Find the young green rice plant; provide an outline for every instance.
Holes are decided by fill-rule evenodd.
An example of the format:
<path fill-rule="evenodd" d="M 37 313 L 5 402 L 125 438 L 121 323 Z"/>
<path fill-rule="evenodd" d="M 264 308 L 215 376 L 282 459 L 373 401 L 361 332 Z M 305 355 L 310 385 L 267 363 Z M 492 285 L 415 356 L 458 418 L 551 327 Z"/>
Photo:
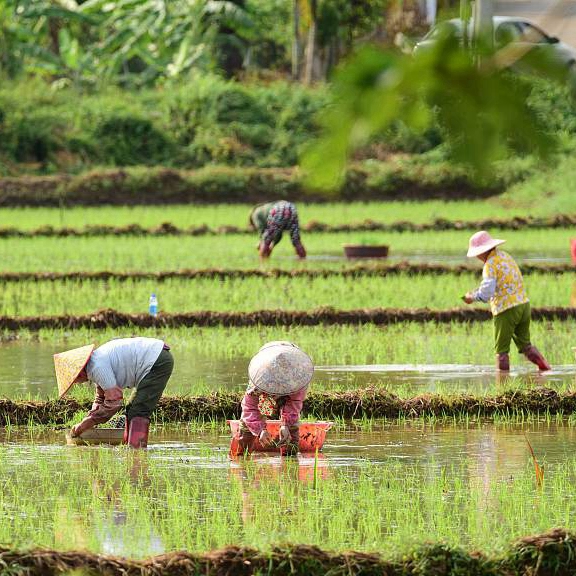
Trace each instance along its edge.
<path fill-rule="evenodd" d="M 167 221 L 181 228 L 205 225 L 212 228 L 223 226 L 246 227 L 248 222 L 248 215 L 253 206 L 246 204 L 219 204 L 209 205 L 188 204 L 161 206 L 118 206 L 43 208 L 0 208 L 0 227 L 17 227 L 21 229 L 33 229 L 49 225 L 55 228 L 106 225 L 119 227 L 136 223 L 145 228 L 158 226 Z M 440 201 L 402 202 L 364 202 L 312 204 L 296 203 L 302 225 L 313 220 L 334 225 L 354 223 L 369 219 L 374 221 L 389 223 L 404 221 L 416 223 L 427 223 L 439 218 L 450 220 L 475 221 L 481 218 L 510 218 L 527 215 L 526 207 L 503 206 L 497 198 L 492 200 L 448 202 Z M 529 214 L 533 216 L 555 215 L 556 211 L 548 209 L 548 203 L 539 202 L 537 206 L 531 208 Z"/>
<path fill-rule="evenodd" d="M 338 451 L 327 446 L 323 455 L 283 459 L 267 456 L 229 462 L 222 444 L 211 444 L 208 433 L 183 438 L 177 450 L 170 444 L 153 444 L 147 453 L 135 453 L 122 448 L 70 448 L 54 445 L 13 444 L 0 446 L 0 515 L 0 540 L 9 547 L 42 546 L 64 550 L 83 549 L 137 558 L 172 550 L 204 551 L 229 545 L 245 545 L 266 549 L 280 542 L 316 544 L 325 549 L 379 551 L 389 558 L 406 552 L 415 545 L 431 540 L 496 554 L 515 537 L 546 530 L 552 526 L 571 526 L 576 516 L 576 507 L 571 496 L 576 467 L 573 456 L 555 451 L 558 442 L 570 450 L 572 440 L 560 428 L 546 446 L 540 437 L 536 451 L 546 456 L 547 480 L 541 489 L 535 489 L 533 471 L 521 432 L 514 435 L 485 428 L 465 431 L 411 427 L 398 436 L 391 427 L 381 432 L 379 447 L 341 459 Z"/>
<path fill-rule="evenodd" d="M 175 368 L 165 393 L 172 396 L 180 394 L 197 395 L 219 390 L 242 392 L 247 385 L 247 370 L 250 359 L 265 341 L 291 340 L 310 353 L 317 368 L 310 390 L 350 390 L 370 388 L 387 389 L 403 398 L 412 397 L 425 392 L 450 396 L 467 392 L 477 397 L 499 394 L 507 390 L 529 390 L 540 386 L 554 388 L 561 392 L 573 390 L 576 383 L 572 346 L 576 340 L 576 321 L 560 322 L 532 322 L 532 338 L 558 371 L 548 375 L 542 375 L 513 349 L 511 355 L 513 369 L 520 372 L 502 381 L 493 369 L 493 339 L 491 323 L 441 325 L 404 323 L 393 325 L 286 327 L 147 329 L 99 330 L 42 330 L 38 334 L 24 333 L 19 340 L 0 346 L 0 396 L 32 400 L 54 398 L 56 391 L 52 354 L 93 342 L 99 345 L 115 337 L 144 336 L 161 338 L 170 344 L 175 358 Z M 94 389 L 80 385 L 74 391 L 82 401 L 90 402 Z"/>
<path fill-rule="evenodd" d="M 248 235 L 229 237 L 225 236 L 170 237 L 33 238 L 8 238 L 0 241 L 1 272 L 49 272 L 111 270 L 122 271 L 156 271 L 193 268 L 252 268 L 258 264 L 255 233 L 253 237 Z M 374 237 L 391 246 L 391 260 L 433 261 L 465 263 L 470 231 L 447 231 L 443 232 L 396 232 L 374 233 Z M 341 233 L 303 234 L 303 240 L 310 257 L 302 263 L 296 260 L 292 246 L 287 238 L 275 250 L 267 266 L 282 267 L 341 267 L 344 263 L 342 244 L 350 242 L 351 234 Z M 502 236 L 507 240 L 506 249 L 521 261 L 525 258 L 560 258 L 569 261 L 569 234 L 564 230 L 490 231 L 496 236 Z"/>
<path fill-rule="evenodd" d="M 429 308 L 433 309 L 466 308 L 458 296 L 479 285 L 481 274 L 446 275 L 440 278 L 430 275 L 407 276 L 403 274 L 386 277 L 332 278 L 253 278 L 221 280 L 217 279 L 168 279 L 160 283 L 150 280 L 72 280 L 43 282 L 29 281 L 0 283 L 0 315 L 12 316 L 79 315 L 93 312 L 104 306 L 123 312 L 146 313 L 151 292 L 157 294 L 162 312 L 175 313 L 205 310 L 228 312 L 245 312 L 267 309 L 306 310 L 328 306 L 340 310 L 372 308 Z M 570 275 L 552 276 L 544 274 L 534 274 L 527 277 L 526 284 L 533 306 L 569 306 L 576 293 L 576 282 Z"/>

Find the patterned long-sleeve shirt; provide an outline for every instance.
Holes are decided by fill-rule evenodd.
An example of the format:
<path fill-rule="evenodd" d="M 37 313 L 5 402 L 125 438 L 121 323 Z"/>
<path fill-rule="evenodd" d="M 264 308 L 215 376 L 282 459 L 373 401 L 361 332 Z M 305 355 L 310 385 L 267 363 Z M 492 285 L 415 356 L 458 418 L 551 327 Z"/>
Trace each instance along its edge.
<path fill-rule="evenodd" d="M 266 417 L 261 413 L 259 405 L 261 393 L 255 387 L 251 386 L 246 392 L 241 404 L 242 410 L 241 419 L 253 435 L 259 436 L 262 431 L 266 429 Z M 298 422 L 308 387 L 304 388 L 292 394 L 286 396 L 274 397 L 280 406 L 280 419 L 282 423 L 292 427 Z"/>
<path fill-rule="evenodd" d="M 495 316 L 513 307 L 529 301 L 525 289 L 522 274 L 515 260 L 503 250 L 495 249 L 485 262 L 483 270 L 483 279 L 479 287 L 473 293 L 473 298 L 478 301 L 490 303 L 492 314 Z"/>
<path fill-rule="evenodd" d="M 293 203 L 282 200 L 277 202 L 264 204 L 256 207 L 251 214 L 251 221 L 255 228 L 260 232 L 262 242 L 267 250 L 272 244 L 277 245 L 280 241 L 284 231 L 288 231 L 293 245 L 298 248 L 301 244 L 298 215 L 296 207 Z"/>

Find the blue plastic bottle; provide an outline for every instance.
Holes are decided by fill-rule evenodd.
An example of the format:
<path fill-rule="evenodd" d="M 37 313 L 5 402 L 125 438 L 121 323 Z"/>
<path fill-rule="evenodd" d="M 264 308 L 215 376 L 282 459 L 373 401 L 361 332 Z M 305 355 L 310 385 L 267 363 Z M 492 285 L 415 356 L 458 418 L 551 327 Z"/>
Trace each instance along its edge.
<path fill-rule="evenodd" d="M 154 317 L 156 317 L 158 313 L 158 301 L 155 293 L 152 293 L 149 300 L 149 314 Z"/>

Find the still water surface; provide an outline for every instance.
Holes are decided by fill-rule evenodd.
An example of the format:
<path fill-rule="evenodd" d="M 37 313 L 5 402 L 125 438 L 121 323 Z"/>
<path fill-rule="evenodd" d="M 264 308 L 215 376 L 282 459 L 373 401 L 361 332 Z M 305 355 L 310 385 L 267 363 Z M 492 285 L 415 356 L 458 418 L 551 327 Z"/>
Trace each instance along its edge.
<path fill-rule="evenodd" d="M 479 393 L 510 384 L 522 384 L 555 388 L 576 388 L 576 365 L 556 366 L 553 371 L 542 375 L 527 363 L 514 367 L 507 382 L 499 378 L 494 367 L 487 365 L 437 364 L 386 364 L 316 366 L 313 386 L 314 390 L 345 390 L 363 388 L 371 386 L 382 387 L 404 394 L 415 394 L 423 392 L 438 392 L 449 393 L 464 392 Z M 42 398 L 55 394 L 56 388 L 52 356 L 66 347 L 61 343 L 17 341 L 0 343 L 0 396 L 10 397 L 37 396 Z M 204 393 L 217 390 L 240 391 L 245 388 L 247 370 L 250 358 L 239 357 L 231 358 L 208 355 L 187 347 L 183 349 L 176 347 L 172 350 L 175 358 L 175 371 L 168 385 L 167 394 L 175 395 Z"/>
<path fill-rule="evenodd" d="M 530 365 L 526 363 L 514 367 L 508 380 L 500 379 L 493 365 L 440 364 L 385 364 L 316 366 L 313 386 L 314 390 L 347 390 L 375 386 L 406 394 L 429 392 L 455 393 L 460 392 L 481 393 L 507 385 L 525 384 L 531 386 L 545 386 L 553 388 L 576 388 L 576 365 L 555 366 L 553 371 L 542 375 Z M 61 343 L 21 341 L 0 343 L 0 396 L 15 398 L 29 395 L 43 398 L 56 393 L 52 355 L 67 347 Z M 183 349 L 176 347 L 172 350 L 175 358 L 175 369 L 166 393 L 171 395 L 196 394 L 219 390 L 240 391 L 245 388 L 247 370 L 250 358 L 239 357 L 231 358 L 208 355 L 187 347 Z"/>

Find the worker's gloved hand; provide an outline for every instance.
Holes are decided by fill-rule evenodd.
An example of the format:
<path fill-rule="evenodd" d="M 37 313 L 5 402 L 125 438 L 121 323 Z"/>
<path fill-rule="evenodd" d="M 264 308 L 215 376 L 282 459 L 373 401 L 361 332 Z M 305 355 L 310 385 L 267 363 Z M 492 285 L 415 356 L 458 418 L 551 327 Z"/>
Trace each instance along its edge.
<path fill-rule="evenodd" d="M 96 424 L 107 422 L 108 420 L 122 408 L 123 400 L 123 394 L 122 389 L 118 387 L 104 390 L 104 399 L 102 404 L 97 404 L 97 406 L 90 411 L 88 417 L 94 420 Z"/>
<path fill-rule="evenodd" d="M 467 292 L 463 298 L 464 302 L 468 304 L 470 304 L 474 302 L 473 294 L 471 292 Z"/>
<path fill-rule="evenodd" d="M 279 445 L 285 445 L 289 443 L 291 439 L 291 435 L 290 430 L 288 425 L 283 425 L 280 427 L 279 434 Z"/>
<path fill-rule="evenodd" d="M 295 246 L 295 249 L 297 254 L 300 259 L 305 259 L 307 255 L 306 251 L 303 245 L 301 244 L 299 244 Z"/>
<path fill-rule="evenodd" d="M 96 389 L 95 398 L 92 405 L 91 410 L 92 411 L 97 410 L 99 406 L 104 405 L 105 395 L 104 391 L 100 386 L 96 385 Z"/>
<path fill-rule="evenodd" d="M 259 437 L 259 441 L 262 447 L 268 447 L 272 445 L 273 441 L 271 434 L 266 430 L 264 430 L 260 433 Z"/>
<path fill-rule="evenodd" d="M 80 423 L 73 426 L 70 432 L 71 437 L 77 437 L 81 435 L 85 431 L 91 428 L 93 428 L 96 424 L 95 420 L 92 417 L 88 416 L 83 419 Z"/>

